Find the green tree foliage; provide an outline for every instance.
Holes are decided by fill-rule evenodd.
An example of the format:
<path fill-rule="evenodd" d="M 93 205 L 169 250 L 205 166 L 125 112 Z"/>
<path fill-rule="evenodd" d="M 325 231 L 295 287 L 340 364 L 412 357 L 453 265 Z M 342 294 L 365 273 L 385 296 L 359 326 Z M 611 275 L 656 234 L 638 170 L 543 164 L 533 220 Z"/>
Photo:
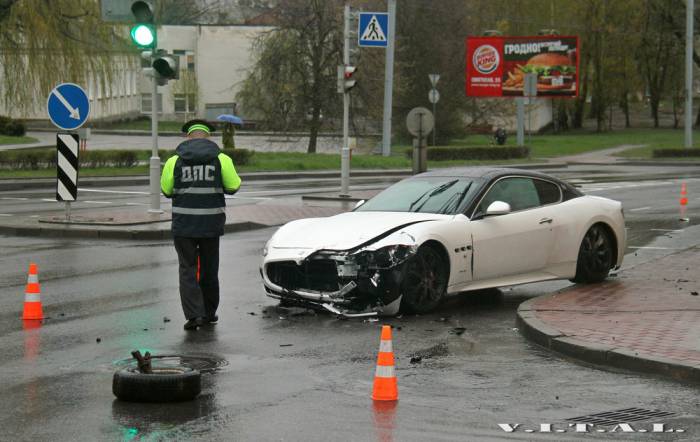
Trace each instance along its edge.
<path fill-rule="evenodd" d="M 49 91 L 58 83 L 67 81 L 85 84 L 89 74 L 104 87 L 111 83 L 111 73 L 114 66 L 114 56 L 127 53 L 128 48 L 119 28 L 105 24 L 101 21 L 98 1 L 90 0 L 0 0 L 0 96 L 6 107 L 21 110 L 29 110 L 44 100 Z"/>

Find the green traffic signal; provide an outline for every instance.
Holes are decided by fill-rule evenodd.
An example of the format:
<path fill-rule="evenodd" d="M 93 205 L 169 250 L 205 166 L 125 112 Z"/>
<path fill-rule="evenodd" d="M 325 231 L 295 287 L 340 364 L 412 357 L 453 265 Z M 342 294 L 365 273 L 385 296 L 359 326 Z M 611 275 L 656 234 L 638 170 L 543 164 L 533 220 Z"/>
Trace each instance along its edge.
<path fill-rule="evenodd" d="M 155 48 L 156 34 L 155 28 L 151 25 L 143 24 L 136 24 L 131 30 L 131 37 L 138 47 L 143 49 L 148 48 Z"/>

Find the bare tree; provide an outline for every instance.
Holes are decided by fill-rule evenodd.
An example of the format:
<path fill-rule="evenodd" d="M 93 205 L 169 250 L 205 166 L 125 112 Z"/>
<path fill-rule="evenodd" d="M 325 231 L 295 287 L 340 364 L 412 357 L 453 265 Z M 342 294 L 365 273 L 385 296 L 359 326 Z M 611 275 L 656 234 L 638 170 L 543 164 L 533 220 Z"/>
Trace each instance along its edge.
<path fill-rule="evenodd" d="M 244 109 L 262 114 L 270 127 L 279 128 L 281 123 L 292 121 L 307 128 L 310 135 L 307 152 L 316 153 L 317 139 L 322 123 L 322 118 L 333 114 L 337 105 L 337 95 L 335 91 L 336 67 L 339 62 L 342 43 L 342 10 L 340 0 L 282 0 L 276 10 L 277 29 L 261 36 L 256 44 L 257 60 L 252 72 L 238 96 Z"/>

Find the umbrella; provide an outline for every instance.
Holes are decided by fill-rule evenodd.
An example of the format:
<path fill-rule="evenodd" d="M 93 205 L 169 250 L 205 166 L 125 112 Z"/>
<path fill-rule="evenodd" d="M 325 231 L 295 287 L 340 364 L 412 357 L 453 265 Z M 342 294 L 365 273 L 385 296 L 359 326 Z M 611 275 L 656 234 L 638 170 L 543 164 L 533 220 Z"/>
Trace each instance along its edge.
<path fill-rule="evenodd" d="M 222 114 L 217 117 L 217 120 L 235 124 L 242 125 L 243 125 L 243 121 L 240 117 L 230 114 Z"/>

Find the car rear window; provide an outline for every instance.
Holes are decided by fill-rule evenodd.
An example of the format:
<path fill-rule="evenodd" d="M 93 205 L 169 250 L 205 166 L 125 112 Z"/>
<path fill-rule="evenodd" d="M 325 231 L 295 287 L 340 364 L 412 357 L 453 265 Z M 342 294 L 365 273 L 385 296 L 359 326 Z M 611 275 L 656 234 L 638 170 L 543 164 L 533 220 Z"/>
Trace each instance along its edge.
<path fill-rule="evenodd" d="M 561 192 L 559 186 L 553 183 L 546 181 L 534 179 L 535 186 L 539 195 L 540 205 L 544 205 L 556 203 L 561 200 Z"/>

